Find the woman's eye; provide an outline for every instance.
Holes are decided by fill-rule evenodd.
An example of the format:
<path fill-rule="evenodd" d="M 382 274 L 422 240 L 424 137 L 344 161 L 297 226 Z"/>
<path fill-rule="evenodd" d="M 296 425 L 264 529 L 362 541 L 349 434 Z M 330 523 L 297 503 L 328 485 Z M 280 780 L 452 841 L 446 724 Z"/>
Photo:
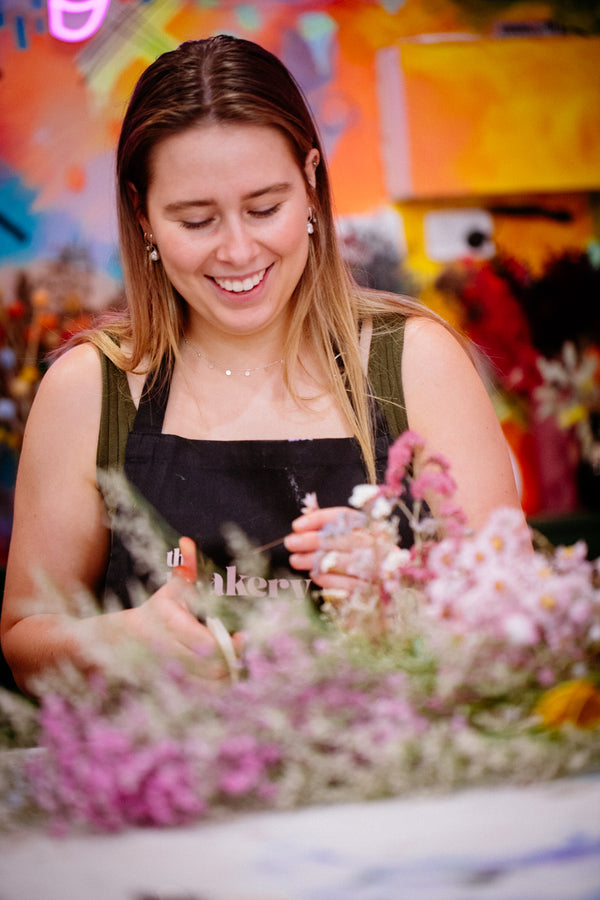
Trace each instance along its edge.
<path fill-rule="evenodd" d="M 264 209 L 256 209 L 250 211 L 250 215 L 255 218 L 266 218 L 270 216 L 275 214 L 279 209 L 281 205 L 280 203 L 274 205 Z"/>
<path fill-rule="evenodd" d="M 212 223 L 212 219 L 207 219 L 200 221 L 196 222 L 186 221 L 181 222 L 181 226 L 185 229 L 191 230 L 195 230 L 205 228 Z"/>

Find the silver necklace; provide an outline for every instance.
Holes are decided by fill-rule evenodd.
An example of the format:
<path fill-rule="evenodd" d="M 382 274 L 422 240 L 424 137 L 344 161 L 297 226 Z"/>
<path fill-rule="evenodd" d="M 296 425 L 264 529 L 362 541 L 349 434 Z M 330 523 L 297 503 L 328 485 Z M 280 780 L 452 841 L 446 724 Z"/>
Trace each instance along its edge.
<path fill-rule="evenodd" d="M 189 346 L 198 357 L 203 360 L 209 369 L 217 369 L 223 372 L 226 376 L 241 375 L 248 377 L 253 373 L 260 371 L 265 371 L 275 366 L 280 365 L 284 362 L 283 358 L 274 361 L 266 365 L 252 368 L 235 369 L 228 367 L 223 367 L 218 365 L 212 360 L 206 356 L 188 339 L 184 337 L 184 343 Z"/>

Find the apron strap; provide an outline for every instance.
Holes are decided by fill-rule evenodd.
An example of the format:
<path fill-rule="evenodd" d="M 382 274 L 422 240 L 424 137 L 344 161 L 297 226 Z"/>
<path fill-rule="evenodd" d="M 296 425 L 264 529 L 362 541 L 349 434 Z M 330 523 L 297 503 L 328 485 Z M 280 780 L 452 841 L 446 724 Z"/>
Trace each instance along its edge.
<path fill-rule="evenodd" d="M 359 338 L 359 344 L 362 367 L 366 377 L 368 373 L 368 369 L 371 341 L 373 330 L 373 321 L 370 317 L 361 322 Z"/>
<path fill-rule="evenodd" d="M 148 389 L 148 378 L 146 381 L 140 399 L 132 430 L 150 433 L 161 434 L 170 390 L 173 367 L 168 362 L 163 362 L 152 387 Z"/>

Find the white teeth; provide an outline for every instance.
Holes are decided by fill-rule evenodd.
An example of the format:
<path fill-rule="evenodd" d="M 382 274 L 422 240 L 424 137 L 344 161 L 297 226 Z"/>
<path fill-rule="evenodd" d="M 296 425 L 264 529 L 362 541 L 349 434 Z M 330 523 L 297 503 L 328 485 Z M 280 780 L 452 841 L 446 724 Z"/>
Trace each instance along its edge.
<path fill-rule="evenodd" d="M 266 269 L 264 269 L 252 276 L 242 280 L 226 279 L 220 279 L 215 277 L 214 280 L 218 286 L 227 291 L 236 293 L 245 292 L 250 290 L 261 282 L 265 275 Z"/>

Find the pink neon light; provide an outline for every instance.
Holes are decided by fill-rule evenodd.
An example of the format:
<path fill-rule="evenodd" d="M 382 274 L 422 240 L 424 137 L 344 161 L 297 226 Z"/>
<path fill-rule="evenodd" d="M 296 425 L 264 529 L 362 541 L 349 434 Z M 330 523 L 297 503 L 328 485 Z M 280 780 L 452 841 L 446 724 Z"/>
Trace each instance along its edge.
<path fill-rule="evenodd" d="M 50 34 L 61 41 L 70 42 L 82 41 L 93 35 L 100 27 L 106 15 L 111 0 L 48 0 L 48 26 Z M 83 24 L 73 27 L 67 24 L 65 17 L 69 14 L 79 15 L 88 13 L 88 17 Z"/>

